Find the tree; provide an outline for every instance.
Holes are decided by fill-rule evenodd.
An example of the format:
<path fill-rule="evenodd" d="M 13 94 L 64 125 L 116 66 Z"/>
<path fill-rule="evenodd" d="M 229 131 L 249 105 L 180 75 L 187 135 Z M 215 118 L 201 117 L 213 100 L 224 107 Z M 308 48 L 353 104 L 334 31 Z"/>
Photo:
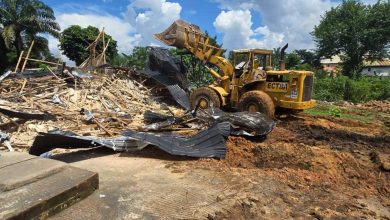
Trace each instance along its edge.
<path fill-rule="evenodd" d="M 146 47 L 142 47 L 138 46 L 134 48 L 132 53 L 129 57 L 128 65 L 135 67 L 138 70 L 140 70 L 144 68 L 148 59 L 148 54 L 147 49 Z"/>
<path fill-rule="evenodd" d="M 294 52 L 287 54 L 285 60 L 286 58 L 286 68 L 289 69 L 294 69 L 299 65 L 302 63 L 301 57 L 296 53 Z"/>
<path fill-rule="evenodd" d="M 88 28 L 83 28 L 78 25 L 72 25 L 63 31 L 61 35 L 60 42 L 60 48 L 67 57 L 71 60 L 75 61 L 76 65 L 79 65 L 85 60 L 89 57 L 90 53 L 87 48 L 91 43 L 95 41 L 100 32 L 98 28 L 91 26 L 86 27 Z M 109 35 L 105 33 L 105 40 L 106 44 L 110 39 L 110 43 L 106 51 L 108 61 L 118 55 L 117 46 L 117 42 Z M 97 43 L 96 50 L 97 55 L 103 51 L 103 43 L 101 37 Z"/>
<path fill-rule="evenodd" d="M 18 54 L 20 54 L 24 46 L 26 37 L 35 38 L 38 33 L 47 33 L 55 37 L 59 37 L 60 36 L 59 32 L 60 28 L 56 22 L 53 10 L 48 6 L 39 0 L 0 0 L 0 24 L 2 24 L 3 28 L 2 36 L 7 49 L 11 49 L 14 45 Z"/>
<path fill-rule="evenodd" d="M 123 53 L 117 55 L 112 58 L 109 63 L 112 65 L 116 66 L 125 67 L 132 67 L 136 69 L 137 70 L 141 70 L 145 68 L 148 60 L 148 49 L 147 47 L 135 46 L 131 55 L 127 55 Z"/>
<path fill-rule="evenodd" d="M 201 62 L 194 56 L 174 48 L 174 49 L 169 50 L 171 54 L 178 57 L 182 62 L 184 66 L 187 71 L 187 79 L 191 87 L 198 88 L 209 84 L 213 82 L 214 78 L 211 75 L 209 71 L 205 67 L 202 62 Z"/>
<path fill-rule="evenodd" d="M 7 51 L 2 35 L 2 30 L 0 27 L 0 75 L 3 74 L 3 73 L 9 65 L 8 60 L 6 54 L 7 56 Z"/>
<path fill-rule="evenodd" d="M 174 55 L 178 57 L 182 60 L 183 64 L 187 70 L 188 71 L 187 76 L 188 81 L 191 87 L 197 88 L 203 86 L 207 85 L 213 82 L 215 80 L 214 79 L 207 68 L 206 68 L 202 62 L 193 55 L 189 54 L 185 51 L 183 51 L 175 49 L 171 49 L 170 51 L 172 55 Z M 205 36 L 209 38 L 210 40 L 210 44 L 216 47 L 221 48 L 222 48 L 223 44 L 218 44 L 217 37 L 218 36 L 211 37 L 208 32 L 209 31 L 205 31 Z M 224 56 L 223 53 L 222 56 Z"/>
<path fill-rule="evenodd" d="M 298 50 L 294 50 L 295 53 L 299 56 L 302 61 L 302 64 L 308 64 L 314 67 L 318 67 L 319 65 L 319 58 L 316 53 L 309 50 L 304 49 L 300 49 Z"/>
<path fill-rule="evenodd" d="M 313 34 L 318 48 L 318 52 L 320 56 L 330 57 L 333 55 L 341 55 L 343 62 L 343 74 L 353 77 L 360 73 L 363 67 L 363 60 L 366 59 L 370 60 L 383 58 L 386 54 L 386 49 L 390 42 L 390 9 L 390 4 L 386 2 L 380 1 L 373 5 L 366 5 L 357 0 L 345 0 L 338 6 L 333 8 L 325 13 L 319 25 L 315 27 Z"/>
<path fill-rule="evenodd" d="M 275 48 L 273 49 L 272 60 L 272 65 L 274 69 L 278 69 L 279 68 L 279 64 L 281 53 L 281 47 L 277 47 L 279 48 Z"/>

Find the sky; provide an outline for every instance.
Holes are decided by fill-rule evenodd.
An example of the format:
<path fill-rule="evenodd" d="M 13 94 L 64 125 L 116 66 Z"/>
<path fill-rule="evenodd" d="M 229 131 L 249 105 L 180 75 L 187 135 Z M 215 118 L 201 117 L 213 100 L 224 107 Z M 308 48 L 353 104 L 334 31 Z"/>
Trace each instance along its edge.
<path fill-rule="evenodd" d="M 337 6 L 341 0 L 208 0 L 73 0 L 66 1 L 60 0 L 42 0 L 48 5 L 53 8 L 58 22 L 63 30 L 71 25 L 77 24 L 83 27 L 90 25 L 100 28 L 105 27 L 106 32 L 112 36 L 118 43 L 118 49 L 120 53 L 130 54 L 135 46 L 162 45 L 154 39 L 153 34 L 158 33 L 164 30 L 177 19 L 182 19 L 201 27 L 202 31 L 207 30 L 212 36 L 216 35 L 219 43 L 223 43 L 223 47 L 229 50 L 243 48 L 263 48 L 270 49 L 282 46 L 289 42 L 289 50 L 296 49 L 315 49 L 315 44 L 310 34 L 315 26 L 319 24 L 322 15 L 333 6 Z M 49 47 L 55 56 L 61 56 L 58 46 L 58 41 L 49 35 Z M 370 5 L 377 0 L 362 0 Z M 67 58 L 63 56 L 64 61 Z"/>

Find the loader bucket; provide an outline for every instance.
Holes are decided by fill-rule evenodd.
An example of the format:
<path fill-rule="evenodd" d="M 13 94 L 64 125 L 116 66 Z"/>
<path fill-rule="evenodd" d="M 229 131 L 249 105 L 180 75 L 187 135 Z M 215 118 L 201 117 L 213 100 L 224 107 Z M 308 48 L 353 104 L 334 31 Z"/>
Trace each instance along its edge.
<path fill-rule="evenodd" d="M 192 46 L 193 46 L 197 43 L 196 38 L 197 36 L 200 37 L 198 42 L 204 42 L 204 34 L 203 34 L 198 26 L 191 24 L 188 23 L 182 20 L 176 20 L 173 24 L 164 31 L 162 33 L 156 34 L 154 35 L 156 39 L 160 40 L 160 41 L 169 46 L 177 47 L 177 48 L 181 49 L 185 48 L 186 43 Z"/>

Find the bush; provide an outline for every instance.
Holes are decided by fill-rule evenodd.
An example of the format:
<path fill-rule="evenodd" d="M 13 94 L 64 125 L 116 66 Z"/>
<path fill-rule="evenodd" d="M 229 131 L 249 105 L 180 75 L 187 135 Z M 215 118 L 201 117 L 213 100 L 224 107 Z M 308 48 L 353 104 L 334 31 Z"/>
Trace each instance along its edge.
<path fill-rule="evenodd" d="M 328 111 L 328 113 L 330 116 L 337 117 L 341 117 L 341 109 L 339 107 L 335 106 L 331 106 Z"/>
<path fill-rule="evenodd" d="M 342 77 L 333 78 L 329 77 L 321 79 L 315 79 L 314 86 L 314 98 L 318 100 L 329 101 L 339 101 L 344 99 L 345 88 L 346 82 L 349 79 L 346 77 L 340 76 Z"/>
<path fill-rule="evenodd" d="M 372 100 L 390 100 L 390 78 L 384 77 L 361 77 L 357 79 L 351 79 L 345 76 L 339 76 L 335 78 L 328 77 L 324 78 L 315 78 L 314 87 L 314 98 L 318 100 L 329 101 L 350 101 L 355 103 L 366 102 Z"/>

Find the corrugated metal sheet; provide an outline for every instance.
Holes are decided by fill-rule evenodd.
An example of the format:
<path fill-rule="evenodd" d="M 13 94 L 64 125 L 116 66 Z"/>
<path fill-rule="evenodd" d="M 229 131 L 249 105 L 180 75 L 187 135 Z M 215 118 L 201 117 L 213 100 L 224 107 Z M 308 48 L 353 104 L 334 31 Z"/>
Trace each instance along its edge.
<path fill-rule="evenodd" d="M 167 49 L 155 47 L 151 47 L 149 50 L 149 57 L 148 64 L 145 68 L 145 70 L 140 72 L 152 78 L 166 87 L 175 100 L 179 104 L 187 110 L 190 110 L 190 105 L 188 95 L 184 89 L 188 86 L 187 81 L 185 73 L 186 71 L 180 60 L 173 56 L 169 54 L 169 51 Z"/>
<path fill-rule="evenodd" d="M 160 73 L 160 72 L 149 70 L 145 70 L 140 72 L 143 73 L 148 76 L 152 78 L 163 85 L 167 88 L 169 92 L 177 103 L 187 110 L 191 109 L 190 108 L 190 104 L 188 95 L 185 91 L 185 90 L 180 87 L 177 83 L 167 76 Z"/>
<path fill-rule="evenodd" d="M 229 122 L 223 122 L 215 125 L 191 137 L 185 137 L 170 133 L 153 133 L 145 132 L 125 131 L 122 137 L 108 139 L 92 137 L 85 137 L 79 136 L 72 132 L 60 131 L 55 131 L 47 133 L 40 133 L 35 139 L 32 146 L 29 151 L 30 154 L 38 156 L 56 148 L 72 149 L 79 148 L 89 148 L 101 146 L 113 149 L 115 151 L 125 151 L 141 149 L 148 145 L 153 145 L 170 154 L 194 157 L 208 157 L 225 158 L 226 152 L 226 136 L 230 135 L 231 125 Z"/>
<path fill-rule="evenodd" d="M 35 139 L 32 146 L 29 151 L 30 154 L 38 156 L 51 150 L 57 148 L 67 149 L 86 148 L 90 148 L 102 146 L 110 148 L 116 151 L 124 151 L 133 149 L 137 149 L 138 146 L 142 146 L 142 143 L 138 142 L 134 139 L 131 139 L 126 137 L 122 137 L 107 139 L 94 137 L 84 136 L 79 136 L 73 132 L 56 130 L 54 131 L 50 131 L 47 133 L 40 133 Z"/>
<path fill-rule="evenodd" d="M 225 158 L 226 152 L 226 138 L 230 133 L 231 125 L 228 121 L 223 123 L 220 123 L 213 126 L 208 129 L 202 131 L 195 135 L 191 137 L 186 137 L 180 136 L 173 134 L 164 133 L 160 134 L 144 132 L 140 132 L 128 131 L 123 134 L 124 136 L 132 138 L 149 143 L 153 145 L 158 147 L 164 151 L 173 155 L 180 155 L 194 157 L 208 157 Z"/>

